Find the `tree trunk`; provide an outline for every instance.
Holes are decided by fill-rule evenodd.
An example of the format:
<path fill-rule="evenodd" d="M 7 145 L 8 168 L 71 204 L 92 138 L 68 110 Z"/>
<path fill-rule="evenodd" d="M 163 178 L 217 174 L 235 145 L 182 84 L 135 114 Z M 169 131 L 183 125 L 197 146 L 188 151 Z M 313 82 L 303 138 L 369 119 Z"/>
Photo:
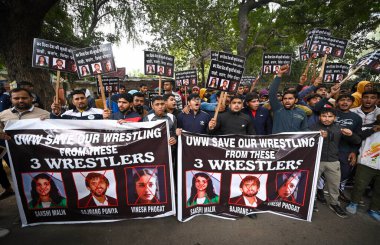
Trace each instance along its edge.
<path fill-rule="evenodd" d="M 29 81 L 34 84 L 34 92 L 39 95 L 45 107 L 50 107 L 54 93 L 54 90 L 50 81 L 49 73 L 45 70 L 32 68 L 32 54 L 33 38 L 39 37 L 41 30 L 44 17 L 49 10 L 58 0 L 39 0 L 32 1 L 10 0 L 0 3 L 0 13 L 2 17 L 0 20 L 0 54 L 4 60 L 7 69 L 9 81 L 20 81 L 24 80 Z"/>

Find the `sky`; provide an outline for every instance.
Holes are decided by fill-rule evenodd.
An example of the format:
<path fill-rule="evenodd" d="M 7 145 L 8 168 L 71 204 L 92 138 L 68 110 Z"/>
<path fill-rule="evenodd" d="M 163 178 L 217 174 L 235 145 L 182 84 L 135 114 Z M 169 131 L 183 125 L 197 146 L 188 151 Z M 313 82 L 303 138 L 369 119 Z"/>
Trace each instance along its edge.
<path fill-rule="evenodd" d="M 129 74 L 133 71 L 139 70 L 138 71 L 142 73 L 143 73 L 144 63 L 144 49 L 148 49 L 146 45 L 142 45 L 132 44 L 131 42 L 127 42 L 124 38 L 120 43 L 119 45 L 115 44 L 113 46 L 113 52 L 115 60 L 116 66 L 119 67 L 125 67 L 126 69 L 126 73 Z"/>

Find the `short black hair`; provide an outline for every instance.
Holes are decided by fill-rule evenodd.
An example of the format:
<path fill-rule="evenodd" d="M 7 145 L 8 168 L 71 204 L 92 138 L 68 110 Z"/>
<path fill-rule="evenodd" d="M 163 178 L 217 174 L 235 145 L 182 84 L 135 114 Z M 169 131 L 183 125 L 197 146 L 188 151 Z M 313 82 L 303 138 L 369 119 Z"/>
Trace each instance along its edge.
<path fill-rule="evenodd" d="M 33 97 L 32 93 L 28 90 L 23 88 L 14 88 L 16 89 L 12 89 L 9 93 L 11 98 L 12 98 L 12 94 L 14 93 L 23 91 L 27 92 L 30 97 L 33 98 Z"/>
<path fill-rule="evenodd" d="M 379 93 L 375 90 L 369 90 L 371 91 L 366 91 L 362 93 L 362 97 L 367 94 L 369 94 L 376 95 L 379 99 Z"/>
<path fill-rule="evenodd" d="M 317 86 L 316 90 L 321 89 L 319 88 L 324 88 L 328 89 L 328 88 L 325 84 L 321 84 Z"/>
<path fill-rule="evenodd" d="M 199 94 L 195 93 L 191 93 L 187 98 L 187 101 L 190 101 L 194 98 L 200 98 Z"/>
<path fill-rule="evenodd" d="M 86 96 L 85 93 L 86 92 L 82 89 L 75 89 L 77 90 L 73 90 L 70 94 L 71 98 L 72 97 L 77 94 L 82 94 Z"/>
<path fill-rule="evenodd" d="M 230 99 L 230 101 L 233 101 L 235 99 L 241 99 L 239 100 L 244 101 L 243 97 L 241 95 L 235 94 L 237 95 L 233 95 Z"/>
<path fill-rule="evenodd" d="M 336 116 L 336 110 L 333 108 L 327 107 L 323 107 L 320 111 L 320 115 L 324 114 L 331 113 L 335 116 Z"/>
<path fill-rule="evenodd" d="M 247 93 L 245 98 L 245 102 L 247 103 L 255 99 L 259 99 L 259 95 L 257 93 L 253 92 L 254 93 Z"/>
<path fill-rule="evenodd" d="M 164 97 L 160 95 L 155 96 L 153 97 L 151 102 L 152 104 L 157 100 L 164 100 Z"/>
<path fill-rule="evenodd" d="M 163 100 L 166 101 L 171 97 L 174 97 L 175 99 L 175 95 L 171 93 L 167 94 L 164 94 L 163 96 Z"/>
<path fill-rule="evenodd" d="M 119 85 L 119 89 L 122 88 L 126 89 L 127 88 L 123 85 Z"/>
<path fill-rule="evenodd" d="M 147 84 L 140 84 L 139 88 L 140 87 L 141 88 L 145 86 L 147 86 Z"/>
<path fill-rule="evenodd" d="M 133 96 L 128 93 L 124 93 L 126 94 L 119 94 L 117 99 L 118 101 L 121 97 L 122 98 L 124 99 L 130 103 L 134 102 L 133 101 Z"/>
<path fill-rule="evenodd" d="M 286 90 L 286 92 L 285 90 L 283 94 L 282 97 L 283 95 L 282 100 L 284 98 L 286 94 L 292 94 L 296 100 L 297 98 L 298 100 L 298 95 L 297 91 L 290 90 Z"/>
<path fill-rule="evenodd" d="M 316 93 L 311 93 L 313 94 L 308 94 L 310 95 L 306 96 L 306 100 L 308 101 L 312 99 L 317 97 L 322 98 L 322 96 L 320 96 L 320 95 Z"/>
<path fill-rule="evenodd" d="M 340 94 L 336 100 L 336 102 L 337 102 L 342 99 L 345 98 L 349 98 L 353 103 L 355 100 L 355 98 L 350 94 L 341 94 L 341 96 Z"/>
<path fill-rule="evenodd" d="M 133 98 L 136 97 L 145 97 L 144 94 L 143 94 L 140 92 L 136 92 L 133 94 Z"/>

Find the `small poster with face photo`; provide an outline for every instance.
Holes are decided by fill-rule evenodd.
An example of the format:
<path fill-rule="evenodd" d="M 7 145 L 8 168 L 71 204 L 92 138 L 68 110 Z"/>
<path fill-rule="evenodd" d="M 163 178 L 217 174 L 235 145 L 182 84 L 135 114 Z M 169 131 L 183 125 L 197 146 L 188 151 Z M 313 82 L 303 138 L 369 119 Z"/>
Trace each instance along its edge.
<path fill-rule="evenodd" d="M 213 88 L 217 88 L 219 83 L 219 78 L 215 77 L 210 77 L 209 79 L 208 86 L 206 87 L 213 89 Z"/>
<path fill-rule="evenodd" d="M 281 173 L 277 173 L 276 180 L 276 187 L 277 191 L 276 196 L 271 198 L 271 201 L 280 201 L 292 203 L 299 205 L 304 206 L 306 192 L 308 179 L 308 172 L 310 171 L 304 170 L 299 171 Z"/>
<path fill-rule="evenodd" d="M 323 35 L 314 35 L 311 39 L 309 52 L 314 53 L 319 53 L 323 55 L 327 54 L 327 55 L 339 58 L 343 58 L 348 42 L 347 40 Z"/>
<path fill-rule="evenodd" d="M 32 63 L 32 67 L 38 68 L 42 68 L 59 71 L 71 73 L 76 73 L 76 69 L 74 72 L 72 65 L 74 62 L 72 53 L 73 47 L 60 43 L 42 39 L 34 38 L 33 46 Z"/>
<path fill-rule="evenodd" d="M 325 66 L 323 77 L 324 78 L 323 82 L 326 83 L 332 83 L 341 82 L 348 74 L 350 66 L 348 64 L 340 63 L 326 63 Z"/>
<path fill-rule="evenodd" d="M 102 64 L 102 68 L 104 72 L 104 73 L 108 73 L 113 72 L 114 69 L 112 68 L 114 67 L 113 60 L 106 60 L 101 63 Z"/>
<path fill-rule="evenodd" d="M 115 170 L 109 169 L 100 171 L 78 172 L 73 172 L 72 174 L 74 182 L 76 187 L 78 200 L 77 203 L 78 208 L 90 208 L 108 206 L 118 206 L 118 199 L 116 190 L 117 188 L 117 183 L 114 171 Z"/>
<path fill-rule="evenodd" d="M 37 66 L 41 67 L 45 67 L 45 68 L 49 67 L 49 56 L 39 55 L 35 57 L 36 59 L 35 63 L 36 63 Z"/>
<path fill-rule="evenodd" d="M 102 77 L 102 82 L 104 89 L 105 92 L 109 94 L 109 93 L 113 94 L 118 93 L 120 83 L 120 79 L 117 77 L 104 77 L 103 79 Z M 99 80 L 97 78 L 97 89 L 99 95 L 101 93 L 99 84 Z"/>
<path fill-rule="evenodd" d="M 230 90 L 230 86 L 235 86 L 230 82 L 233 81 L 240 81 L 242 76 L 244 72 L 244 68 L 235 65 L 222 62 L 218 61 L 212 60 L 209 72 L 208 79 L 207 88 L 222 91 L 226 91 L 226 92 Z"/>
<path fill-rule="evenodd" d="M 168 202 L 167 197 L 167 187 L 165 184 L 165 165 L 154 165 L 156 166 L 133 167 L 129 167 L 125 168 L 126 179 L 127 185 L 126 184 L 127 192 L 127 205 L 148 205 L 165 204 Z"/>
<path fill-rule="evenodd" d="M 177 84 L 177 87 L 179 87 L 183 85 L 183 86 L 192 87 L 197 85 L 197 72 L 194 68 L 193 70 L 189 70 L 177 71 L 175 73 L 175 77 L 176 81 L 181 81 L 181 85 L 179 86 Z"/>
<path fill-rule="evenodd" d="M 68 60 L 66 63 L 66 69 L 72 71 L 70 72 L 77 73 L 78 71 L 78 69 L 76 65 L 74 60 Z"/>
<path fill-rule="evenodd" d="M 101 64 L 99 63 L 93 63 L 92 65 L 91 63 L 92 73 L 95 75 L 102 74 L 103 70 L 102 72 Z"/>
<path fill-rule="evenodd" d="M 52 68 L 56 70 L 65 70 L 66 68 L 65 69 L 66 65 L 66 61 L 63 59 L 55 57 L 53 57 L 53 64 Z"/>
<path fill-rule="evenodd" d="M 116 70 L 112 48 L 112 46 L 110 43 L 106 44 L 80 49 L 73 50 L 73 54 L 75 62 L 77 67 L 79 67 L 78 74 L 81 78 L 82 77 L 93 75 L 99 75 L 111 73 L 116 72 Z M 88 72 L 81 69 L 84 65 L 88 70 L 89 68 Z"/>
<path fill-rule="evenodd" d="M 165 71 L 165 67 L 163 66 L 157 66 L 157 74 L 162 76 L 163 74 L 164 76 Z"/>
<path fill-rule="evenodd" d="M 186 207 L 188 208 L 201 205 L 201 206 L 208 205 L 213 205 L 218 204 L 220 200 L 219 200 L 221 188 L 221 174 L 216 172 L 206 172 L 195 170 L 186 171 Z"/>
<path fill-rule="evenodd" d="M 380 74 L 380 50 L 376 50 L 363 56 L 356 61 L 353 66 L 354 67 L 356 67 L 360 65 L 368 68 L 373 72 L 378 74 L 379 72 Z"/>
<path fill-rule="evenodd" d="M 37 209 L 60 208 L 67 208 L 67 197 L 64 183 L 60 172 L 34 172 L 32 173 L 21 173 L 23 184 L 24 194 L 27 201 L 27 205 L 29 209 Z"/>
<path fill-rule="evenodd" d="M 148 64 L 144 67 L 146 67 L 145 72 L 145 74 L 150 75 L 156 74 L 155 73 L 155 65 L 153 64 Z"/>
<path fill-rule="evenodd" d="M 277 74 L 280 69 L 282 65 L 286 65 L 287 64 L 291 67 L 292 58 L 292 54 L 288 53 L 264 53 L 263 55 L 263 59 L 262 74 Z M 288 73 L 289 75 L 290 73 L 290 68 Z"/>
<path fill-rule="evenodd" d="M 254 208 L 258 208 L 261 204 L 267 200 L 266 184 L 268 178 L 268 174 L 242 174 L 232 174 L 231 177 L 230 195 L 228 203 L 232 205 L 244 206 Z"/>
<path fill-rule="evenodd" d="M 150 51 L 144 51 L 144 57 L 145 75 L 156 75 L 168 77 L 173 77 L 174 65 L 174 56 L 169 55 L 161 53 Z"/>
<path fill-rule="evenodd" d="M 230 93 L 236 93 L 240 83 L 239 81 L 231 81 L 230 84 L 228 91 Z"/>
<path fill-rule="evenodd" d="M 165 72 L 166 70 L 165 75 L 168 77 L 173 77 L 173 72 L 171 67 L 166 67 Z"/>
<path fill-rule="evenodd" d="M 299 52 L 299 60 L 302 61 L 307 61 L 309 59 L 310 55 L 301 45 L 298 50 Z"/>
<path fill-rule="evenodd" d="M 307 35 L 306 39 L 301 47 L 302 52 L 308 52 L 312 37 L 314 36 L 312 35 L 320 35 L 331 36 L 331 31 L 325 28 L 314 28 L 311 30 L 309 30 Z"/>
<path fill-rule="evenodd" d="M 82 77 L 83 77 L 91 75 L 89 67 L 89 65 L 84 65 L 80 66 L 80 73 Z"/>
<path fill-rule="evenodd" d="M 224 91 L 228 91 L 229 86 L 230 82 L 230 81 L 226 79 L 222 79 L 219 86 L 219 90 Z"/>

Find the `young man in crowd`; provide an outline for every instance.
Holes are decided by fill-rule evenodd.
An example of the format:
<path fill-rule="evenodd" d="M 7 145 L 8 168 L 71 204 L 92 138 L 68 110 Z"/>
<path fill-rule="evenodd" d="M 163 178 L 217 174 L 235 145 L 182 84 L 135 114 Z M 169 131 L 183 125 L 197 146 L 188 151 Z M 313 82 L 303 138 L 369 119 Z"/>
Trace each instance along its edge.
<path fill-rule="evenodd" d="M 165 110 L 165 102 L 163 97 L 161 96 L 155 96 L 152 100 L 152 106 L 154 113 L 149 114 L 143 118 L 143 122 L 162 120 L 167 120 L 169 124 L 170 137 L 169 141 L 169 145 L 175 145 L 177 141 L 176 140 L 175 134 L 177 125 L 177 121 L 174 115 L 170 113 L 166 113 Z"/>
<path fill-rule="evenodd" d="M 189 95 L 187 99 L 189 108 L 190 110 L 188 114 L 183 112 L 178 115 L 177 120 L 177 135 L 180 135 L 182 129 L 191 132 L 195 133 L 206 134 L 208 125 L 211 118 L 209 114 L 201 110 L 200 111 L 201 100 L 198 94 L 193 93 Z"/>
<path fill-rule="evenodd" d="M 148 86 L 145 84 L 140 84 L 139 88 L 139 92 L 144 95 L 144 105 L 149 108 L 150 108 L 151 104 L 150 106 L 150 102 L 148 96 Z"/>
<path fill-rule="evenodd" d="M 379 154 L 380 138 L 380 115 L 378 115 L 376 121 L 371 125 L 367 125 L 368 129 L 363 132 L 363 141 L 361 147 L 359 151 L 358 163 L 355 176 L 355 182 L 353 190 L 351 194 L 351 200 L 350 204 L 346 207 L 346 211 L 352 214 L 356 214 L 358 206 L 365 191 L 368 185 L 373 181 L 373 189 L 370 206 L 368 212 L 367 210 L 368 215 L 380 223 L 380 158 Z"/>
<path fill-rule="evenodd" d="M 177 117 L 180 112 L 176 107 L 177 107 L 177 104 L 175 99 L 175 95 L 171 94 L 164 94 L 163 97 L 165 101 L 165 111 L 172 114 L 177 118 Z"/>
<path fill-rule="evenodd" d="M 117 112 L 119 111 L 118 106 L 118 100 L 121 94 L 126 94 L 126 89 L 124 85 L 120 85 L 118 89 L 118 93 L 112 95 L 111 98 L 111 102 L 109 98 L 107 98 L 107 107 L 109 107 L 110 108 L 112 112 Z"/>
<path fill-rule="evenodd" d="M 351 95 L 347 94 L 340 94 L 336 101 L 336 122 L 342 127 L 347 128 L 357 135 L 362 135 L 362 119 L 355 113 L 350 111 L 354 99 Z M 345 139 L 342 139 L 339 145 L 339 157 L 341 173 L 341 179 L 340 194 L 339 199 L 344 202 L 348 202 L 350 201 L 343 192 L 345 184 L 350 177 L 354 166 L 356 163 L 357 152 L 359 148 L 359 144 L 353 144 Z M 329 93 L 326 98 L 324 98 L 319 102 L 317 103 L 316 108 L 319 112 L 322 109 L 327 101 L 327 98 L 331 96 Z M 325 201 L 321 190 L 318 190 L 318 198 L 323 204 Z M 333 88 L 336 90 L 339 86 Z M 319 185 L 319 189 L 323 186 Z"/>
<path fill-rule="evenodd" d="M 33 92 L 34 87 L 32 83 L 27 81 L 22 81 L 18 83 L 18 85 L 19 87 L 27 90 L 31 93 L 33 97 L 33 101 L 32 102 L 34 106 L 41 108 L 43 108 L 43 105 L 39 96 Z"/>
<path fill-rule="evenodd" d="M 171 81 L 164 81 L 163 86 L 165 95 L 166 94 L 173 94 L 175 97 L 176 105 L 178 110 L 181 111 L 183 107 L 182 105 L 182 101 L 181 96 L 177 93 L 173 91 L 173 85 Z"/>
<path fill-rule="evenodd" d="M 83 90 L 75 90 L 71 93 L 72 103 L 76 108 L 61 113 L 61 105 L 54 102 L 51 106 L 52 112 L 50 117 L 53 119 L 67 119 L 88 120 L 92 120 L 103 119 L 103 110 L 98 108 L 89 107 L 87 98 Z"/>
<path fill-rule="evenodd" d="M 253 124 L 250 118 L 245 114 L 240 111 L 243 109 L 243 100 L 240 95 L 236 95 L 231 98 L 230 105 L 230 110 L 226 111 L 223 113 L 218 114 L 217 119 L 212 118 L 209 123 L 208 130 L 210 134 L 223 135 L 229 134 L 254 135 L 256 134 Z"/>
<path fill-rule="evenodd" d="M 133 94 L 133 111 L 137 112 L 142 118 L 148 115 L 148 111 L 146 107 L 145 106 L 145 99 L 144 94 L 140 93 L 141 92 L 137 92 Z"/>
<path fill-rule="evenodd" d="M 301 109 L 296 107 L 297 100 L 297 96 L 295 91 L 285 91 L 282 98 L 282 102 L 277 100 L 277 92 L 281 81 L 281 77 L 289 70 L 289 65 L 283 65 L 280 69 L 276 77 L 272 83 L 270 87 L 269 94 L 270 105 L 273 112 L 273 126 L 272 133 L 291 132 L 305 131 L 308 130 L 307 119 L 306 113 Z"/>
<path fill-rule="evenodd" d="M 335 110 L 331 108 L 323 108 L 320 112 L 319 121 L 315 125 L 311 126 L 310 130 L 320 131 L 323 138 L 324 138 L 322 148 L 321 158 L 318 178 L 320 178 L 323 172 L 325 177 L 330 197 L 330 203 L 329 207 L 340 217 L 345 218 L 348 217 L 346 213 L 341 207 L 338 199 L 339 195 L 340 175 L 341 175 L 339 158 L 339 145 L 342 138 L 357 145 L 361 140 L 359 136 L 353 133 L 350 129 L 342 127 L 334 123 L 336 116 Z"/>
<path fill-rule="evenodd" d="M 129 94 L 125 94 L 120 94 L 117 103 L 118 107 L 118 111 L 111 114 L 111 112 L 108 108 L 103 111 L 103 119 L 119 120 L 119 123 L 130 122 L 140 122 L 142 119 L 140 115 L 136 112 L 132 110 L 133 97 Z"/>
<path fill-rule="evenodd" d="M 0 113 L 0 134 L 1 146 L 5 147 L 5 140 L 9 140 L 10 138 L 3 130 L 7 121 L 14 120 L 19 120 L 37 118 L 49 118 L 50 113 L 37 107 L 33 106 L 33 97 L 30 91 L 26 89 L 21 88 L 17 88 L 10 91 L 11 102 L 13 107 L 5 110 Z M 0 163 L 0 184 L 5 190 L 0 196 L 0 200 L 4 199 L 15 194 L 8 179 L 2 163 Z M 4 159 L 8 165 L 9 163 L 9 159 L 7 154 L 5 154 Z"/>
<path fill-rule="evenodd" d="M 265 108 L 260 106 L 260 104 L 259 97 L 257 93 L 247 93 L 245 99 L 245 103 L 246 107 L 242 110 L 242 112 L 248 115 L 252 122 L 254 126 L 257 135 L 266 135 L 271 134 L 272 130 L 272 119 L 270 113 L 270 111 Z"/>

